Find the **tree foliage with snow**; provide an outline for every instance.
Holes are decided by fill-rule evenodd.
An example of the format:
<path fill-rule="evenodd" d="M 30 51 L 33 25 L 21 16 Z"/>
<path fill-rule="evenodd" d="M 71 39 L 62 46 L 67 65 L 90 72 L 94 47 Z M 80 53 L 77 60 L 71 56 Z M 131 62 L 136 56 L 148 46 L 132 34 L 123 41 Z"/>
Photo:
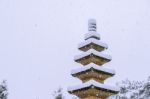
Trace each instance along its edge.
<path fill-rule="evenodd" d="M 63 92 L 62 88 L 57 89 L 59 90 L 54 91 L 53 95 L 54 97 L 54 99 L 64 99 Z"/>
<path fill-rule="evenodd" d="M 120 87 L 120 93 L 114 96 L 109 97 L 109 99 L 150 99 L 150 78 L 149 76 L 148 80 L 144 81 L 132 81 L 126 80 L 121 82 L 116 85 L 119 87 Z"/>
<path fill-rule="evenodd" d="M 139 96 L 140 94 L 141 99 L 150 99 L 150 76 L 147 81 L 143 84 L 143 88 L 139 91 Z"/>
<path fill-rule="evenodd" d="M 8 92 L 7 91 L 7 86 L 6 81 L 3 81 L 0 85 L 0 99 L 7 99 Z"/>

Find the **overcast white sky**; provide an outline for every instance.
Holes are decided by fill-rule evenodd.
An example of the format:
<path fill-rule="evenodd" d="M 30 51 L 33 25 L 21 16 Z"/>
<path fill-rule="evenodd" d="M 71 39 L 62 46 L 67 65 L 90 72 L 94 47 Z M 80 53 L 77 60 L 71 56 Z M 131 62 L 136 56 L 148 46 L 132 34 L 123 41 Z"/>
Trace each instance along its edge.
<path fill-rule="evenodd" d="M 118 81 L 128 78 L 132 80 L 143 80 L 147 78 L 150 74 L 150 4 L 150 0 L 0 0 L 0 70 L 0 80 L 6 79 L 8 83 L 9 93 L 9 99 L 38 99 L 53 99 L 51 96 L 52 91 L 61 86 L 65 88 L 69 86 L 78 84 L 82 83 L 78 79 L 74 78 L 70 75 L 70 71 L 75 68 L 81 67 L 81 65 L 74 62 L 73 59 L 74 56 L 80 53 L 77 49 L 77 45 L 84 40 L 84 34 L 87 33 L 87 22 L 89 18 L 96 18 L 98 25 L 98 31 L 101 35 L 102 41 L 108 44 L 109 48 L 106 52 L 112 56 L 112 61 L 104 66 L 116 69 L 116 76 L 106 81 L 107 84 L 111 84 L 113 85 Z"/>

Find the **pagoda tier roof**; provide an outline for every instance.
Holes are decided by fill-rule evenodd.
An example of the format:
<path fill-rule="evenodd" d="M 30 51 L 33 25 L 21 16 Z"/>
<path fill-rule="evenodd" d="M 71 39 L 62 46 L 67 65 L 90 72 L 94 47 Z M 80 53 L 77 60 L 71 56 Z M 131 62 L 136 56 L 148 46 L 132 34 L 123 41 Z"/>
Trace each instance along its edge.
<path fill-rule="evenodd" d="M 89 88 L 94 88 L 92 87 L 99 89 L 100 90 L 107 91 L 113 93 L 118 93 L 120 89 L 116 87 L 109 86 L 104 84 L 99 83 L 94 80 L 89 80 L 91 81 L 86 82 L 81 85 L 76 86 L 72 87 L 70 87 L 68 88 L 68 92 L 72 93 L 73 92 L 83 90 Z"/>
<path fill-rule="evenodd" d="M 85 58 L 85 57 L 92 56 L 93 55 L 103 59 L 109 61 L 111 60 L 111 56 L 104 54 L 101 52 L 99 52 L 93 49 L 91 49 L 79 55 L 76 55 L 74 58 L 75 61 L 81 60 Z"/>
<path fill-rule="evenodd" d="M 95 31 L 89 31 L 89 33 L 86 33 L 85 36 L 85 40 L 89 39 L 90 38 L 94 38 L 100 40 L 100 34 Z"/>
<path fill-rule="evenodd" d="M 78 47 L 79 49 L 87 46 L 91 44 L 94 44 L 105 49 L 109 48 L 108 47 L 107 44 L 103 43 L 100 41 L 96 39 L 92 38 L 91 38 L 87 40 L 86 40 L 78 45 Z"/>
<path fill-rule="evenodd" d="M 97 71 L 102 72 L 106 74 L 113 75 L 115 74 L 115 71 L 114 70 L 105 68 L 97 65 L 93 63 L 91 63 L 81 68 L 77 69 L 71 71 L 71 74 L 74 75 L 84 72 L 88 71 L 92 69 L 96 70 Z"/>

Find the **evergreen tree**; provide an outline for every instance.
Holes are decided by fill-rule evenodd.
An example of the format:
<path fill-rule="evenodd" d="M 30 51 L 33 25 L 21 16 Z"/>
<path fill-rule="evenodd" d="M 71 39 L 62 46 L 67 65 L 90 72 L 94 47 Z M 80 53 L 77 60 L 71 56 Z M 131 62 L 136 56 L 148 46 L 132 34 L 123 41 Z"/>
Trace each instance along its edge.
<path fill-rule="evenodd" d="M 7 99 L 8 92 L 7 91 L 7 86 L 6 81 L 3 81 L 0 85 L 0 99 Z"/>
<path fill-rule="evenodd" d="M 54 99 L 64 99 L 63 93 L 62 90 L 63 92 L 62 88 L 57 89 L 59 90 L 54 91 L 53 95 L 54 97 Z"/>
<path fill-rule="evenodd" d="M 144 84 L 142 89 L 140 91 L 139 89 L 139 94 L 141 99 L 145 98 L 146 99 L 150 99 L 150 76 L 148 79 Z"/>
<path fill-rule="evenodd" d="M 120 91 L 119 94 L 118 94 L 114 96 L 108 98 L 110 99 L 150 99 L 150 78 L 149 76 L 148 80 L 140 82 L 141 81 L 131 81 L 127 80 L 123 81 L 122 82 L 117 84 L 118 87 L 120 87 Z"/>

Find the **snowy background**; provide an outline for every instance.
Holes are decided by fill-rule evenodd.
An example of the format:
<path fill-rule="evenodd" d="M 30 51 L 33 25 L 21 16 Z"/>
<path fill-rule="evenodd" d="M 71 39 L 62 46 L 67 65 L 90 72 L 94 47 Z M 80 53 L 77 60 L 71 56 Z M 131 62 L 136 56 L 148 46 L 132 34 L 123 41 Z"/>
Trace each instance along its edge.
<path fill-rule="evenodd" d="M 108 84 L 113 85 L 118 81 L 128 78 L 132 80 L 143 80 L 147 78 L 150 74 L 150 53 L 149 55 L 150 47 L 150 0 L 0 0 L 0 71 L 0 80 L 6 79 L 8 83 L 9 99 L 54 99 L 50 96 L 54 90 L 61 86 L 64 88 L 81 83 L 78 79 L 74 78 L 70 75 L 70 71 L 81 66 L 73 61 L 73 57 L 80 53 L 77 49 L 77 45 L 84 40 L 84 34 L 88 31 L 87 27 L 87 23 L 88 19 L 93 18 L 97 19 L 98 27 L 98 31 L 100 34 L 103 42 L 108 44 L 108 48 L 107 53 L 112 56 L 112 61 L 104 66 L 116 69 L 116 75 L 105 82 Z M 68 95 L 68 99 L 70 99 Z"/>

